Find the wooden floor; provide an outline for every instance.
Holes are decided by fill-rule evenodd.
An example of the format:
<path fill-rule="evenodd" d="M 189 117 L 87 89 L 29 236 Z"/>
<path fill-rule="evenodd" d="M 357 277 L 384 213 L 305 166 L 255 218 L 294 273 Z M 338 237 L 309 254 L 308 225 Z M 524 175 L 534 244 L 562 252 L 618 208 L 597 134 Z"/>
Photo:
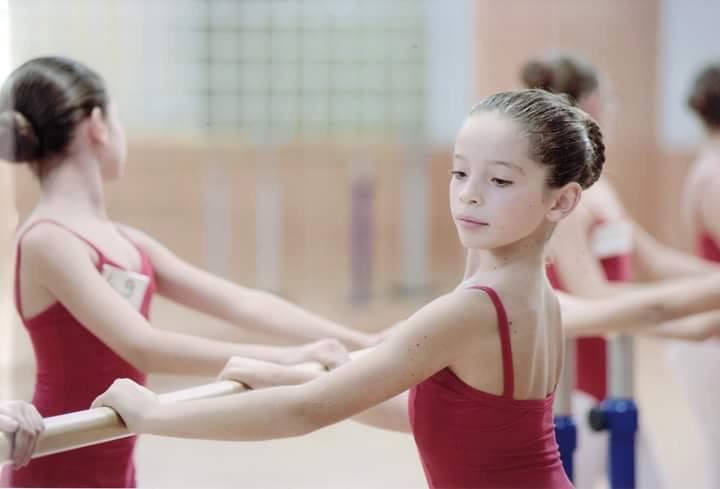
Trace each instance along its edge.
<path fill-rule="evenodd" d="M 259 443 L 225 443 L 179 440 L 145 436 L 140 441 L 136 458 L 140 484 L 145 487 L 191 488 L 212 487 L 285 488 L 289 487 L 336 488 L 398 488 L 425 487 L 425 482 L 412 438 L 406 435 L 381 431 L 352 422 L 345 422 L 303 438 Z M 662 485 L 643 486 L 685 489 L 700 488 L 703 468 L 708 462 L 700 447 L 699 429 L 689 415 L 688 408 L 668 368 L 663 341 L 643 340 L 638 343 L 636 380 L 644 435 L 656 458 Z M 371 330 L 390 324 L 410 313 L 417 305 L 410 303 L 383 303 L 359 310 L 344 306 L 310 305 L 317 311 L 360 328 Z M 154 321 L 159 326 L 193 332 L 204 332 L 213 337 L 227 336 L 242 340 L 246 336 L 223 324 L 185 311 L 160 300 L 155 304 Z M 30 398 L 34 366 L 26 362 L 11 362 L 11 384 L 0 397 Z M 187 379 L 165 376 L 151 377 L 151 387 L 162 392 L 204 383 L 212 379 Z M 29 348 L 26 336 L 19 327 L 14 329 L 13 350 L 18 358 L 28 358 Z"/>

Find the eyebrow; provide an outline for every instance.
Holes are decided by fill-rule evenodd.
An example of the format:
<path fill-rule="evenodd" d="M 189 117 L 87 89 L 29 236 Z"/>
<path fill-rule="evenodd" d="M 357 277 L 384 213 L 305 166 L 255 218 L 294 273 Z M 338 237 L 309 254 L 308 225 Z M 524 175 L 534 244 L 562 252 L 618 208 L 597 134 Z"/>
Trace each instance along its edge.
<path fill-rule="evenodd" d="M 518 165 L 512 163 L 499 160 L 490 160 L 489 163 L 502 166 L 518 171 L 522 174 L 525 175 L 524 169 Z M 468 158 L 462 154 L 458 153 L 454 153 L 454 159 L 462 160 L 468 162 Z"/>

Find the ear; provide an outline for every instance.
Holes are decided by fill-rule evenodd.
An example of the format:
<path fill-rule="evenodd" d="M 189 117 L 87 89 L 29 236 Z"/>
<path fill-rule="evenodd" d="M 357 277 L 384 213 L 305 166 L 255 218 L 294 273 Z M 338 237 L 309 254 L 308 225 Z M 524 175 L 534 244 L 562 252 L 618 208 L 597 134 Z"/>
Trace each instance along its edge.
<path fill-rule="evenodd" d="M 103 145 L 108 143 L 110 138 L 110 132 L 102 110 L 98 106 L 92 109 L 89 118 L 89 125 L 88 129 L 90 138 L 93 143 L 97 143 Z"/>
<path fill-rule="evenodd" d="M 576 182 L 571 182 L 562 187 L 563 188 L 553 190 L 553 197 L 554 201 L 552 206 L 546 215 L 547 219 L 553 222 L 559 222 L 570 214 L 575 208 L 579 202 L 582 194 L 582 187 Z"/>

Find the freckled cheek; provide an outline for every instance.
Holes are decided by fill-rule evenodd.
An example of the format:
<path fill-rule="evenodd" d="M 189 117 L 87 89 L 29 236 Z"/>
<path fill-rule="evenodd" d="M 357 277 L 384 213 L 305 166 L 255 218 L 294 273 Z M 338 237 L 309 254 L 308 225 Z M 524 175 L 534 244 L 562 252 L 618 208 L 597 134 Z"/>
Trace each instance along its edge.
<path fill-rule="evenodd" d="M 514 229 L 519 227 L 524 228 L 537 221 L 539 214 L 542 213 L 542 207 L 538 199 L 523 199 L 521 195 L 511 196 L 502 202 L 497 202 L 493 213 L 497 227 L 497 231 L 502 231 L 510 226 Z"/>
<path fill-rule="evenodd" d="M 495 211 L 500 214 L 519 217 L 528 212 L 533 210 L 533 201 L 520 194 L 511 195 L 509 194 L 496 202 Z"/>

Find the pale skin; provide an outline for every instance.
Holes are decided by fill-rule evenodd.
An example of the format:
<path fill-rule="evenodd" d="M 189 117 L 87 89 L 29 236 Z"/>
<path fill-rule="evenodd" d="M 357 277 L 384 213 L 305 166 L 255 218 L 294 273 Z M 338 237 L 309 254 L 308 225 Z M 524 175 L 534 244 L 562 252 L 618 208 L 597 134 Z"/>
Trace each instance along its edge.
<path fill-rule="evenodd" d="M 720 472 L 714 462 L 717 458 L 720 437 L 716 428 L 715 413 L 717 409 L 718 389 L 713 377 L 717 369 L 718 349 L 716 343 L 702 348 L 690 347 L 678 344 L 673 345 L 672 363 L 679 382 L 687 399 L 691 410 L 699 426 L 708 427 L 702 430 L 703 451 L 707 454 L 708 463 L 703 483 L 700 487 L 715 488 L 720 480 Z M 707 138 L 700 150 L 685 182 L 685 222 L 689 224 L 692 235 L 696 240 L 703 234 L 712 239 L 716 244 L 720 243 L 720 216 L 717 211 L 720 207 L 720 197 L 717 190 L 720 184 L 720 127 L 706 127 Z M 697 241 L 694 249 L 699 249 Z"/>
<path fill-rule="evenodd" d="M 29 462 L 39 439 L 45 428 L 43 419 L 33 405 L 22 401 L 6 401 L 0 403 L 0 435 L 4 434 L 10 439 L 12 448 L 11 456 L 14 467 L 23 467 Z"/>
<path fill-rule="evenodd" d="M 554 265 L 566 291 L 574 297 L 562 296 L 564 320 L 568 333 L 574 336 L 597 335 L 607 333 L 643 334 L 697 341 L 720 335 L 720 323 L 716 322 L 718 314 L 708 314 L 720 306 L 720 267 L 700 258 L 678 251 L 660 243 L 630 217 L 608 179 L 602 175 L 598 182 L 586 192 L 577 210 L 559 225 L 552 239 L 551 254 Z M 599 260 L 592 251 L 590 240 L 593 225 L 599 219 L 611 223 L 626 223 L 631 233 L 633 265 L 639 274 L 656 283 L 613 283 L 606 278 Z M 579 106 L 599 120 L 602 116 L 600 93 L 594 92 L 579 99 Z"/>
<path fill-rule="evenodd" d="M 720 196 L 715 189 L 720 188 L 720 129 L 709 130 L 708 140 L 696 161 L 686 181 L 685 188 L 684 209 L 687 223 L 689 223 L 692 236 L 697 238 L 701 232 L 707 233 L 714 241 L 720 243 L 720 221 L 717 211 L 720 206 Z"/>
<path fill-rule="evenodd" d="M 720 274 L 707 274 L 702 278 L 690 278 L 646 284 L 640 287 L 625 287 L 630 293 L 619 294 L 617 285 L 607 281 L 596 259 L 587 260 L 587 266 L 595 270 L 588 275 L 599 284 L 586 290 L 607 290 L 607 297 L 584 298 L 556 291 L 562 308 L 563 326 L 565 333 L 570 336 L 600 335 L 609 333 L 646 334 L 666 338 L 678 338 L 700 342 L 720 335 L 720 310 L 715 310 L 720 299 L 715 291 L 720 292 Z M 256 362 L 250 367 L 245 359 L 233 359 L 221 374 L 220 378 L 240 381 L 253 389 L 282 385 L 284 380 L 289 384 L 296 384 L 314 379 L 321 374 Z M 391 430 L 409 432 L 410 428 L 407 416 L 407 392 L 398 396 L 355 417 L 356 421 Z M 720 187 L 720 158 L 712 159 L 705 157 L 701 162 L 700 170 L 695 172 L 707 183 L 711 177 L 710 170 L 714 171 L 717 185 L 710 188 Z M 563 220 L 556 232 L 572 220 L 590 226 L 590 215 L 580 219 L 585 198 L 593 189 L 586 193 L 573 213 Z M 607 209 L 617 216 L 624 216 L 619 200 L 610 187 L 603 190 L 613 192 L 608 200 L 616 205 Z M 580 234 L 583 238 L 570 240 L 585 247 L 584 256 L 591 256 L 585 238 L 590 230 L 584 227 Z M 713 200 L 707 200 L 706 209 L 720 208 L 720 200 L 717 193 L 705 192 Z M 689 257 L 690 271 L 699 261 L 704 267 L 708 264 L 670 249 L 672 255 L 680 257 L 680 262 Z M 402 327 L 400 323 L 385 331 L 387 336 Z M 703 294 L 687 294 L 693 289 L 708 291 Z M 471 276 L 473 264 L 469 260 L 468 269 Z M 699 192 L 689 191 L 689 195 L 699 195 Z M 710 147 L 720 148 L 720 136 L 717 145 Z M 694 210 L 689 215 L 698 216 Z"/>
<path fill-rule="evenodd" d="M 13 181 L 13 176 L 9 168 L 3 166 L 0 170 L 0 276 L 4 282 L 3 286 L 9 283 L 6 278 L 9 276 L 8 269 L 11 265 L 10 260 L 12 253 L 12 236 L 14 231 L 17 226 L 17 215 L 14 202 Z"/>
<path fill-rule="evenodd" d="M 224 342 L 176 333 L 152 327 L 139 312 L 111 288 L 97 271 L 98 256 L 89 246 L 65 230 L 50 224 L 42 224 L 31 229 L 23 238 L 20 281 L 23 312 L 26 318 L 31 318 L 57 302 L 62 303 L 85 327 L 138 369 L 148 373 L 167 373 L 193 375 L 215 375 L 233 355 L 289 365 L 313 360 L 332 368 L 348 360 L 343 342 L 350 348 L 365 347 L 375 342 L 374 338 L 315 315 L 268 293 L 239 286 L 208 273 L 182 260 L 163 245 L 140 231 L 114 223 L 108 218 L 105 206 L 103 183 L 121 177 L 125 163 L 125 135 L 111 104 L 106 114 L 96 107 L 89 117 L 78 123 L 75 134 L 66 154 L 61 160 L 52 162 L 50 170 L 40 178 L 42 194 L 39 203 L 18 233 L 37 219 L 51 219 L 59 222 L 93 242 L 109 259 L 128 270 L 139 271 L 141 267 L 140 246 L 149 256 L 155 270 L 159 294 L 171 300 L 246 329 L 257 331 L 288 340 L 317 341 L 299 346 L 270 346 Z"/>
<path fill-rule="evenodd" d="M 712 291 L 720 291 L 720 275 L 711 274 L 703 278 L 682 279 L 651 284 L 606 298 L 584 298 L 560 292 L 557 293 L 562 307 L 564 328 L 567 335 L 573 337 L 592 336 L 613 333 L 647 335 L 696 341 L 701 341 L 720 336 L 720 312 L 717 308 L 720 299 Z M 708 290 L 707 294 L 688 295 L 687 290 L 695 288 Z"/>
<path fill-rule="evenodd" d="M 555 224 L 572 211 L 581 196 L 581 187 L 574 181 L 560 188 L 546 187 L 546 168 L 528 158 L 527 140 L 515 122 L 491 111 L 468 117 L 456 140 L 450 191 L 451 209 L 462 244 L 469 250 L 465 281 L 457 289 L 431 302 L 395 328 L 386 340 L 365 355 L 311 381 L 297 385 L 263 389 L 225 398 L 161 405 L 154 393 L 125 379 L 118 381 L 94 402 L 93 407 L 107 406 L 116 410 L 131 431 L 172 436 L 226 440 L 259 440 L 302 435 L 359 414 L 364 422 L 378 421 L 382 412 L 393 414 L 389 423 L 376 423 L 385 428 L 409 431 L 405 394 L 410 388 L 447 366 L 469 386 L 494 394 L 502 393 L 502 367 L 496 311 L 485 292 L 467 287 L 469 283 L 493 287 L 501 297 L 512 323 L 511 334 L 515 372 L 515 399 L 543 399 L 553 391 L 559 379 L 563 355 L 563 340 L 559 304 L 544 275 L 544 245 Z M 230 365 L 224 376 L 234 377 Z M 522 208 L 522 218 L 516 217 Z"/>

